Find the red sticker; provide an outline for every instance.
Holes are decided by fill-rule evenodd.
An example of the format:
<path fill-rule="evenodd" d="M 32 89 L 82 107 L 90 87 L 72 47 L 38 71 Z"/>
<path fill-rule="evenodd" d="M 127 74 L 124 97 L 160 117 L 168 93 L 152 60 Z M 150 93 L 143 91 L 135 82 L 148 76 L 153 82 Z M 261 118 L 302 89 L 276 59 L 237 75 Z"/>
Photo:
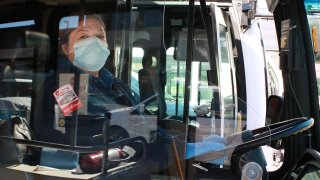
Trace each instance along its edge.
<path fill-rule="evenodd" d="M 70 84 L 66 84 L 55 91 L 53 94 L 61 110 L 65 116 L 67 116 L 75 110 L 81 107 L 82 105 L 81 101 L 80 100 L 74 91 L 71 85 Z"/>

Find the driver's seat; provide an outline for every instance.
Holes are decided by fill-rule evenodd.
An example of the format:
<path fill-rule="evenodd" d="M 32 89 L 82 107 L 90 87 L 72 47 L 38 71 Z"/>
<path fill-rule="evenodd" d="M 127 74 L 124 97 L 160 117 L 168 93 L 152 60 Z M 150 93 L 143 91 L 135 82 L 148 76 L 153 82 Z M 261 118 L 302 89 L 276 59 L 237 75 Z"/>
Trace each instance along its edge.
<path fill-rule="evenodd" d="M 159 88 L 159 87 L 158 83 L 154 82 L 158 79 L 159 79 L 158 74 L 158 69 L 156 68 L 154 60 L 152 56 L 148 53 L 147 53 L 143 56 L 142 63 L 143 68 L 138 72 L 139 78 L 140 99 L 141 102 L 150 97 L 154 95 L 155 95 Z M 157 97 L 153 97 L 149 102 L 155 101 Z"/>
<path fill-rule="evenodd" d="M 147 50 L 144 55 L 142 60 L 142 64 L 143 68 L 139 70 L 138 75 L 139 80 L 140 100 L 142 102 L 146 100 L 148 101 L 144 102 L 146 106 L 152 103 L 156 104 L 158 105 L 158 109 L 156 113 L 160 113 L 160 117 L 166 114 L 166 103 L 165 103 L 163 87 L 164 85 L 165 84 L 161 83 L 159 70 L 157 67 L 157 61 L 155 57 L 151 55 Z"/>

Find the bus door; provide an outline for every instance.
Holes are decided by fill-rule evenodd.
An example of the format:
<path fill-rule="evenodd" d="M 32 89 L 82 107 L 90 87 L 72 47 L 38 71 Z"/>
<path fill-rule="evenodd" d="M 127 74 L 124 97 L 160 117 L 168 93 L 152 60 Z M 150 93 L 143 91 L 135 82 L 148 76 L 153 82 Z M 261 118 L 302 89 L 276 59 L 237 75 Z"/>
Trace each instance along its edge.
<path fill-rule="evenodd" d="M 218 66 L 217 64 L 219 93 L 220 95 L 219 101 L 220 107 L 218 110 L 220 118 L 217 123 L 220 124 L 220 135 L 223 137 L 227 135 L 232 134 L 236 132 L 237 126 L 241 127 L 241 121 L 237 122 L 237 115 L 238 111 L 237 98 L 237 84 L 235 78 L 235 74 L 234 61 L 232 47 L 231 26 L 227 14 L 218 7 L 214 5 L 210 6 L 212 13 L 213 28 L 217 28 L 212 32 L 216 32 L 217 42 Z"/>

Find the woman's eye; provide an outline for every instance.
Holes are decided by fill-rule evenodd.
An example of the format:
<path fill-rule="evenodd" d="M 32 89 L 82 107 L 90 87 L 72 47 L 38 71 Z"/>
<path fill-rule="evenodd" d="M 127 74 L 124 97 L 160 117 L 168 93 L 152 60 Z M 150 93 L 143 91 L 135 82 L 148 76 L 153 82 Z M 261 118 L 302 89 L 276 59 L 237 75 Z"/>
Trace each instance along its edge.
<path fill-rule="evenodd" d="M 106 39 L 105 38 L 105 36 L 101 35 L 99 35 L 96 37 L 102 40 Z"/>
<path fill-rule="evenodd" d="M 80 40 L 88 38 L 90 36 L 83 35 L 79 37 Z"/>

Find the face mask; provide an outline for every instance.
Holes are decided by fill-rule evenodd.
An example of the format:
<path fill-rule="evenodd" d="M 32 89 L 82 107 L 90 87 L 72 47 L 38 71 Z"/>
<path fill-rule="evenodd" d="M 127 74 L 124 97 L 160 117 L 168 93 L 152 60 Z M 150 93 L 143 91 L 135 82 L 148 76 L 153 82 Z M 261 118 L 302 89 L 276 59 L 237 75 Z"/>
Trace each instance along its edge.
<path fill-rule="evenodd" d="M 82 40 L 78 42 L 73 46 L 74 52 L 74 59 L 73 64 L 78 67 L 89 71 L 99 71 L 104 65 L 107 59 L 110 54 L 107 43 L 100 39 L 96 37 L 89 37 L 89 38 Z"/>

